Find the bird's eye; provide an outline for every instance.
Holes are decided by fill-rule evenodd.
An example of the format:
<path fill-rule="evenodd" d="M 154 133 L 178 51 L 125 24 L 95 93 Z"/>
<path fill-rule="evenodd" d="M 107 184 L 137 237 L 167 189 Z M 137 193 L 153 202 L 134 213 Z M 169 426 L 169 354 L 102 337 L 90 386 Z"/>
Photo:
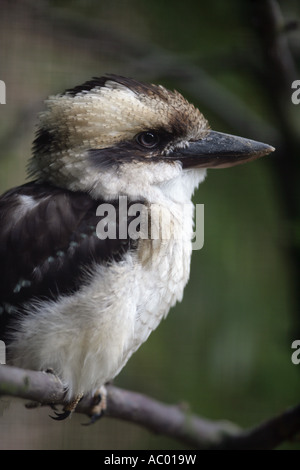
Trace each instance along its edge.
<path fill-rule="evenodd" d="M 147 132 L 143 132 L 137 135 L 136 138 L 137 142 L 144 147 L 149 148 L 153 148 L 157 146 L 160 140 L 159 136 L 157 133 L 148 131 Z"/>

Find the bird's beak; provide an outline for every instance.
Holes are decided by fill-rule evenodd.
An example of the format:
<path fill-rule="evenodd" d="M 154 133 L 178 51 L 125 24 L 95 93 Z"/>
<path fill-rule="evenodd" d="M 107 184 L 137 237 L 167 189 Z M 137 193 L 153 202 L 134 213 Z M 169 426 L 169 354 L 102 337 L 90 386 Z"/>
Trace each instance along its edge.
<path fill-rule="evenodd" d="M 195 141 L 190 141 L 188 147 L 174 150 L 169 156 L 173 159 L 180 160 L 184 168 L 224 168 L 247 162 L 268 154 L 276 150 L 272 146 L 259 142 L 236 136 L 213 131 L 210 131 L 203 139 Z"/>

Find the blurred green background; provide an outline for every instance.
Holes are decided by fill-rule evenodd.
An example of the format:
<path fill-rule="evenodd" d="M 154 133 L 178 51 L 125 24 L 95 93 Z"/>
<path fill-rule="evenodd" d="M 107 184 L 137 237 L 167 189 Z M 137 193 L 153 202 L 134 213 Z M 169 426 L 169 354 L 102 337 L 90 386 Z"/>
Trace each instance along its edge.
<path fill-rule="evenodd" d="M 299 192 L 300 147 L 299 142 L 300 108 L 291 103 L 291 83 L 280 75 L 264 48 L 263 32 L 269 29 L 268 21 L 260 25 L 255 2 L 237 0 L 201 2 L 197 0 L 134 0 L 14 1 L 2 0 L 0 23 L 0 79 L 6 82 L 6 105 L 0 105 L 0 192 L 25 182 L 26 162 L 30 154 L 37 116 L 46 97 L 77 85 L 94 76 L 115 73 L 176 88 L 204 113 L 213 129 L 263 141 L 277 147 L 277 153 L 247 165 L 224 170 L 210 170 L 206 181 L 195 194 L 195 202 L 205 204 L 205 243 L 203 249 L 193 253 L 191 277 L 182 303 L 173 308 L 168 317 L 133 357 L 114 382 L 118 386 L 141 392 L 167 403 L 186 402 L 193 412 L 211 419 L 228 419 L 244 427 L 252 426 L 298 403 L 300 388 L 300 367 L 291 362 L 291 341 L 300 338 L 300 293 Z M 170 439 L 154 435 L 134 425 L 106 418 L 88 428 L 79 425 L 88 419 L 78 414 L 66 422 L 58 423 L 48 419 L 49 409 L 25 410 L 21 402 L 11 406 L 0 419 L 0 449 L 174 449 L 184 447 Z M 300 34 L 293 21 L 300 17 L 299 1 L 286 0 L 278 2 L 288 23 L 282 22 L 283 52 L 289 50 L 294 64 L 288 64 L 287 77 L 300 80 Z M 285 447 L 300 448 L 294 443 Z"/>

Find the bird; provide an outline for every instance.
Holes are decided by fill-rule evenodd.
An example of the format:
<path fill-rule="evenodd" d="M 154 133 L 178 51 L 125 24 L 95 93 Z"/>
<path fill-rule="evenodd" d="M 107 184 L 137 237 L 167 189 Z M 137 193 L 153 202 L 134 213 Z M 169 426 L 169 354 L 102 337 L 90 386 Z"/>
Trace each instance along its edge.
<path fill-rule="evenodd" d="M 0 338 L 5 343 L 7 364 L 26 369 L 53 371 L 61 381 L 66 391 L 64 411 L 53 418 L 63 419 L 72 414 L 82 396 L 94 392 L 117 376 L 132 355 L 157 327 L 173 306 L 183 298 L 183 292 L 189 278 L 192 246 L 194 208 L 192 197 L 195 190 L 205 179 L 208 169 L 229 167 L 250 161 L 275 151 L 271 145 L 212 130 L 203 114 L 177 91 L 171 91 L 164 87 L 113 74 L 106 74 L 49 97 L 45 102 L 45 110 L 41 112 L 28 166 L 28 182 L 5 192 L 0 199 Z M 139 234 L 138 229 L 130 235 L 128 228 L 136 219 L 132 210 L 136 206 L 145 208 L 147 221 L 160 224 L 157 237 Z M 126 218 L 121 211 L 121 202 L 127 200 Z M 161 237 L 164 229 L 169 237 Z M 114 216 L 108 217 L 109 207 Z"/>

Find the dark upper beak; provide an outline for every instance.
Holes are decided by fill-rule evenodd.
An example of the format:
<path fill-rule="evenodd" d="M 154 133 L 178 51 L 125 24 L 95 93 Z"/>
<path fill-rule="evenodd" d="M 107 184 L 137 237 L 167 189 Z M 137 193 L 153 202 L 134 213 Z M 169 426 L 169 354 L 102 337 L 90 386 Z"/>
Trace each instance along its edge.
<path fill-rule="evenodd" d="M 184 168 L 224 168 L 247 162 L 268 154 L 276 150 L 272 146 L 259 142 L 236 136 L 213 131 L 210 131 L 203 139 L 196 141 L 190 141 L 188 148 L 176 149 L 167 157 L 181 161 Z"/>

